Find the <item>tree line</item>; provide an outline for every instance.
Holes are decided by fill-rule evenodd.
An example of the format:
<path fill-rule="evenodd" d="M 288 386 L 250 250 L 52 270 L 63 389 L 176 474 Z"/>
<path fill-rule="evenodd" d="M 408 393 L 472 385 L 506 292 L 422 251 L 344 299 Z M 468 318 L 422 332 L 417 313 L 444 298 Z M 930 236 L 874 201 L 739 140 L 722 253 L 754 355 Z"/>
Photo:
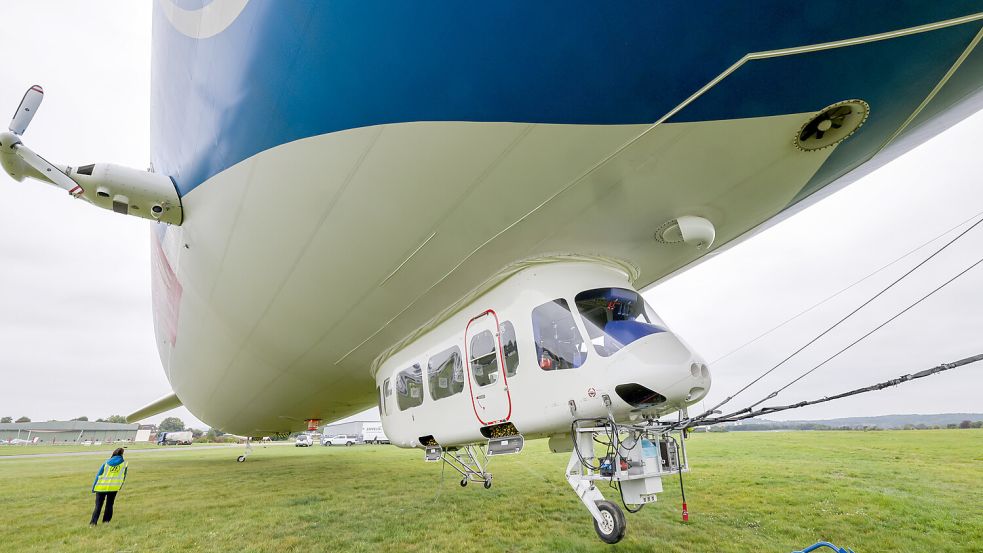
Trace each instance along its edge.
<path fill-rule="evenodd" d="M 959 423 L 951 423 L 944 425 L 908 424 L 898 427 L 885 428 L 873 425 L 847 425 L 835 426 L 818 423 L 781 423 L 777 422 L 736 424 L 730 423 L 709 427 L 707 431 L 712 432 L 752 431 L 797 430 L 853 431 L 911 430 L 963 429 L 976 429 L 983 428 L 983 421 L 976 421 L 964 420 Z"/>

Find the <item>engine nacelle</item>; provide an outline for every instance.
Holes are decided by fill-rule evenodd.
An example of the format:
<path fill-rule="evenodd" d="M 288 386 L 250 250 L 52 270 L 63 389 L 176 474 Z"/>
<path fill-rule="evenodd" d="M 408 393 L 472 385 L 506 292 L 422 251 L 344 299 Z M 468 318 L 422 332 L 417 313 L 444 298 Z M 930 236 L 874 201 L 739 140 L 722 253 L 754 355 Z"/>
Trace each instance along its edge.
<path fill-rule="evenodd" d="M 0 132 L 0 167 L 15 180 L 19 182 L 27 177 L 59 187 L 66 191 L 73 197 L 82 198 L 91 204 L 120 213 L 180 226 L 183 219 L 183 208 L 174 182 L 166 176 L 112 164 L 92 164 L 74 168 L 53 164 L 39 155 L 23 143 L 22 137 L 41 104 L 44 93 L 41 86 L 35 85 L 27 90 L 8 127 L 8 131 Z"/>
<path fill-rule="evenodd" d="M 176 225 L 180 225 L 183 218 L 182 204 L 173 181 L 167 176 L 108 163 L 97 163 L 69 169 L 67 174 L 85 190 L 80 196 L 94 205 L 126 215 L 130 215 Z"/>

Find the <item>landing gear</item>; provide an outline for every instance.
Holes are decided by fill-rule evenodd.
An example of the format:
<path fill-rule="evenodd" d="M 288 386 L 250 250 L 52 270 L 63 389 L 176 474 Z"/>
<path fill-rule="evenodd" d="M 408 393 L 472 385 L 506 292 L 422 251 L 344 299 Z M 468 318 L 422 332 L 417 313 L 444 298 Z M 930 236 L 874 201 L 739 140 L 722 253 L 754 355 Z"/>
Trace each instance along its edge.
<path fill-rule="evenodd" d="M 619 542 L 624 537 L 626 530 L 626 520 L 623 512 L 617 505 L 609 501 L 604 500 L 595 503 L 600 514 L 600 518 L 593 521 L 595 531 L 603 542 L 610 544 L 614 544 Z"/>
<path fill-rule="evenodd" d="M 250 454 L 252 453 L 253 449 L 251 443 L 251 439 L 246 437 L 245 446 L 245 450 L 243 454 L 237 457 L 237 462 L 241 463 L 245 461 Z"/>
<path fill-rule="evenodd" d="M 466 487 L 469 482 L 481 482 L 486 490 L 492 487 L 492 474 L 487 469 L 489 458 L 482 445 L 469 445 L 445 451 L 439 446 L 427 447 L 425 460 L 432 462 L 443 462 L 463 476 L 460 482 L 461 487 Z"/>
<path fill-rule="evenodd" d="M 622 501 L 629 505 L 637 505 L 636 512 L 645 504 L 656 501 L 656 494 L 662 492 L 662 477 L 676 475 L 688 471 L 682 432 L 678 441 L 669 435 L 666 427 L 618 424 L 609 419 L 577 420 L 572 430 L 573 447 L 566 472 L 568 482 L 592 516 L 594 528 L 599 538 L 607 544 L 617 543 L 625 537 L 627 522 L 625 514 L 619 506 L 604 498 L 595 482 L 604 481 L 617 485 Z M 595 443 L 605 444 L 608 451 L 599 459 L 595 454 Z"/>

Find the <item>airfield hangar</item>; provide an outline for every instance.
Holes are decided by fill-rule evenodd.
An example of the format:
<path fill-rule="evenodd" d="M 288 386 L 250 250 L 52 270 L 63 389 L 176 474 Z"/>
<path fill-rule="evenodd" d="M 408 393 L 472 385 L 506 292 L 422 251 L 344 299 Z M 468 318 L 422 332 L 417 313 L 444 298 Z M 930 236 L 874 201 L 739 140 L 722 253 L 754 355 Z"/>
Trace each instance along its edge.
<path fill-rule="evenodd" d="M 12 439 L 21 439 L 46 444 L 63 444 L 82 443 L 87 441 L 109 443 L 119 441 L 135 441 L 140 424 L 132 424 L 83 421 L 48 421 L 44 422 L 0 423 L 0 439 L 8 441 Z"/>

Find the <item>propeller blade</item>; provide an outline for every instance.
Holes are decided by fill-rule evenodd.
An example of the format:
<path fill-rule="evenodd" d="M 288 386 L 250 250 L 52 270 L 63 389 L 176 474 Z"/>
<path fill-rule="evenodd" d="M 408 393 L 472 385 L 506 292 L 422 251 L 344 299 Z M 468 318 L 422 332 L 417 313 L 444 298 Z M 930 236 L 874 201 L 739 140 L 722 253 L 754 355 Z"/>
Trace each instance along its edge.
<path fill-rule="evenodd" d="M 18 135 L 23 135 L 34 116 L 43 99 L 43 91 L 42 87 L 38 85 L 33 85 L 25 94 L 12 119 L 8 128 L 12 132 Z"/>
<path fill-rule="evenodd" d="M 28 165 L 40 174 L 41 177 L 53 184 L 68 191 L 73 197 L 77 197 L 84 192 L 83 188 L 59 169 L 49 162 L 22 144 L 18 144 L 14 146 L 16 154 Z"/>
<path fill-rule="evenodd" d="M 818 139 L 822 139 L 824 135 L 824 131 L 818 130 L 815 133 L 816 138 Z"/>

